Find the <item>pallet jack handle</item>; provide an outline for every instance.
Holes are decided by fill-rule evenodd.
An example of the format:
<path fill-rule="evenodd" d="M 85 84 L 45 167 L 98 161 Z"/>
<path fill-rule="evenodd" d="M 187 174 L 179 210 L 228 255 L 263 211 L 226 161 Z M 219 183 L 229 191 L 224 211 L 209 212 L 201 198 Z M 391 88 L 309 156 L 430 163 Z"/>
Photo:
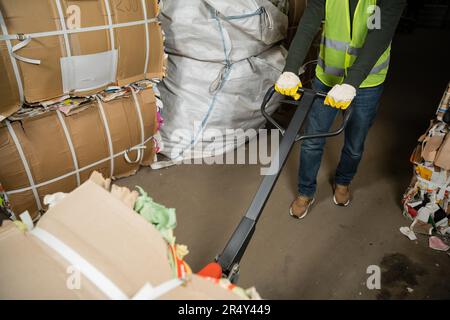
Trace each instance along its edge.
<path fill-rule="evenodd" d="M 350 117 L 352 112 L 352 108 L 348 108 L 343 114 L 343 122 L 339 128 L 335 131 L 326 133 L 309 135 L 305 136 L 297 135 L 295 142 L 296 141 L 317 138 L 326 138 L 336 136 L 343 132 Z M 268 103 L 271 99 L 276 91 L 272 86 L 267 92 L 264 98 L 263 102 L 261 106 L 261 112 L 265 119 L 278 129 L 282 134 L 284 136 L 286 129 L 282 127 L 279 123 L 268 114 L 266 110 Z M 289 104 L 299 106 L 299 102 L 294 100 L 282 100 L 281 103 Z M 299 88 L 298 92 L 302 94 L 306 92 L 314 92 L 313 90 L 305 88 Z M 325 98 L 327 95 L 327 93 L 319 92 L 315 92 L 316 97 Z"/>
<path fill-rule="evenodd" d="M 261 106 L 261 111 L 264 117 L 282 133 L 283 137 L 279 146 L 278 150 L 274 151 L 272 155 L 271 164 L 276 164 L 274 174 L 265 176 L 252 202 L 245 215 L 241 220 L 221 254 L 216 257 L 216 262 L 222 267 L 222 276 L 228 278 L 233 283 L 237 282 L 239 274 L 239 263 L 253 235 L 257 223 L 276 182 L 294 144 L 297 141 L 316 138 L 324 138 L 336 136 L 343 132 L 349 120 L 352 113 L 352 107 L 347 108 L 343 113 L 343 120 L 341 125 L 337 130 L 325 133 L 305 135 L 299 134 L 300 130 L 303 128 L 314 100 L 319 97 L 324 98 L 328 94 L 301 87 L 298 92 L 302 94 L 300 101 L 290 100 L 283 100 L 280 102 L 298 106 L 286 130 L 270 116 L 266 110 L 268 104 L 275 92 L 273 85 L 266 93 Z"/>

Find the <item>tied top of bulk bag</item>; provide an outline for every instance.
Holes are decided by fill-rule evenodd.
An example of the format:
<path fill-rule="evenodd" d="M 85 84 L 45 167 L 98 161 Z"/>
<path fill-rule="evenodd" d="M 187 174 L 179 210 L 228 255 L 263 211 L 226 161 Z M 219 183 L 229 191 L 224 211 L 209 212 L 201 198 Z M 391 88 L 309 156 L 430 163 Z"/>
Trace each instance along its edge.
<path fill-rule="evenodd" d="M 247 34 L 267 45 L 271 45 L 285 38 L 287 28 L 287 17 L 275 6 L 269 0 L 249 0 L 235 1 L 238 5 L 230 5 L 230 1 L 214 0 L 205 0 L 216 12 L 221 19 L 226 20 L 229 24 Z"/>
<path fill-rule="evenodd" d="M 243 60 L 263 52 L 285 37 L 287 26 L 287 16 L 267 0 L 232 0 L 228 1 L 214 0 L 191 0 L 187 1 L 173 0 L 166 0 L 162 6 L 160 18 L 166 37 L 165 47 L 168 53 L 184 56 L 193 59 L 212 62 L 231 63 Z"/>

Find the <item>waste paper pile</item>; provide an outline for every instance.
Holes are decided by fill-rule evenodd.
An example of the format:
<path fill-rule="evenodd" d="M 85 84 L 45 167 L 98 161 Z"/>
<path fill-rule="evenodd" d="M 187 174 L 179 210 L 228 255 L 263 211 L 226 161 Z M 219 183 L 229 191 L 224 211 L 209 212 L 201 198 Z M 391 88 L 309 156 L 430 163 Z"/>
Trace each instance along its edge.
<path fill-rule="evenodd" d="M 410 227 L 402 227 L 400 231 L 412 240 L 417 239 L 416 234 L 421 234 L 429 236 L 429 246 L 435 250 L 448 251 L 450 247 L 450 227 L 449 223 L 450 215 L 450 104 L 450 82 L 438 107 L 436 119 L 432 120 L 426 133 L 419 138 L 417 146 L 410 157 L 414 167 L 414 175 L 410 184 L 403 197 L 403 214 L 413 221 Z"/>

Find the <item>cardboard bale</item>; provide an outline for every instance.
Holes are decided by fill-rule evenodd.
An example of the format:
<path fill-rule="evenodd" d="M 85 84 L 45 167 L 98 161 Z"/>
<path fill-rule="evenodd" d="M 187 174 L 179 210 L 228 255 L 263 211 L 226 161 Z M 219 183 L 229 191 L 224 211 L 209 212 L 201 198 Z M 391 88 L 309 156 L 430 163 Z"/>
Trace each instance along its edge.
<path fill-rule="evenodd" d="M 0 104 L 0 117 L 7 117 L 17 110 L 20 104 L 19 86 L 23 88 L 24 101 L 31 103 L 47 100 L 67 94 L 86 95 L 97 92 L 114 83 L 122 85 L 146 78 L 162 78 L 164 70 L 163 35 L 156 17 L 159 9 L 156 0 L 145 0 L 147 17 L 151 22 L 145 23 L 144 12 L 141 1 L 132 1 L 109 0 L 113 37 L 110 36 L 107 8 L 104 0 L 60 0 L 65 27 L 61 25 L 57 2 L 52 0 L 0 0 L 0 12 L 4 19 L 8 35 L 22 35 L 28 39 L 23 41 L 0 38 L 0 94 L 3 98 Z M 41 35 L 35 33 L 60 31 L 65 28 L 74 33 L 67 34 L 67 43 L 64 35 Z M 25 46 L 13 52 L 20 58 L 11 57 L 8 50 L 8 44 L 12 46 L 29 41 Z M 24 61 L 19 57 L 40 60 L 40 65 Z M 76 32 L 91 27 L 103 27 L 103 29 L 84 32 Z M 13 68 L 16 64 L 20 80 L 17 81 Z M 116 25 L 131 22 L 137 25 L 123 26 Z M 147 36 L 146 25 L 148 29 L 149 46 L 147 49 Z"/>
<path fill-rule="evenodd" d="M 39 220 L 35 227 L 48 233 L 70 248 L 99 271 L 122 291 L 127 298 L 131 298 L 147 283 L 155 287 L 170 281 L 174 276 L 167 257 L 167 245 L 158 231 L 141 216 L 94 182 L 88 180 L 53 207 Z M 22 232 L 13 223 L 6 221 L 0 229 L 0 285 L 0 299 L 105 299 L 109 297 L 96 286 L 80 269 L 78 287 L 74 288 L 69 286 L 78 283 L 72 279 L 78 264 L 69 261 L 51 248 L 32 232 Z M 205 279 L 193 275 L 190 281 L 156 298 L 163 299 L 240 299 L 237 295 Z"/>
<path fill-rule="evenodd" d="M 26 159 L 41 203 L 44 195 L 58 192 L 68 192 L 76 188 L 77 183 L 74 160 L 61 122 L 56 112 L 52 111 L 42 115 L 10 123 L 17 137 Z M 94 101 L 87 109 L 69 116 L 62 116 L 72 142 L 77 165 L 80 170 L 80 182 L 87 180 L 92 171 L 97 170 L 107 177 L 111 177 L 111 166 L 108 134 L 102 118 L 98 102 Z M 117 155 L 113 161 L 113 177 L 122 177 L 134 174 L 140 167 L 139 161 L 135 163 L 126 162 L 123 152 L 142 143 L 141 126 L 134 99 L 131 93 L 125 97 L 102 103 L 111 137 L 113 155 Z M 37 202 L 30 187 L 31 185 L 17 147 L 5 123 L 0 129 L 0 179 L 9 197 L 13 210 L 17 215 L 27 209 L 34 218 L 38 210 Z M 154 158 L 154 143 L 151 138 L 156 132 L 157 124 L 155 96 L 151 88 L 135 93 L 142 115 L 145 147 L 144 151 L 132 150 L 126 153 L 132 162 L 139 157 L 139 151 L 142 155 L 141 165 L 150 165 Z M 53 179 L 57 179 L 62 176 L 66 177 L 49 183 Z"/>
<path fill-rule="evenodd" d="M 10 63 L 10 59 L 7 46 L 4 41 L 0 41 L 0 93 L 1 97 L 0 102 L 0 122 L 15 112 L 20 108 L 20 102 L 19 89 L 14 73 L 12 64 Z M 1 27 L 0 29 L 0 37 L 2 34 Z"/>

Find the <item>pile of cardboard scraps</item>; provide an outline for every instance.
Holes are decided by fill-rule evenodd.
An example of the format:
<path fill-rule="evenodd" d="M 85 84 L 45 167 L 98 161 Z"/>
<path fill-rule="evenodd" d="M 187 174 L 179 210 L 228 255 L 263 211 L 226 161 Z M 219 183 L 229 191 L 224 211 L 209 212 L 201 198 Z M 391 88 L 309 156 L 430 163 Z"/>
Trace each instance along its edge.
<path fill-rule="evenodd" d="M 450 248 L 450 227 L 449 223 L 450 215 L 450 122 L 448 122 L 450 95 L 450 83 L 444 95 L 438 110 L 436 119 L 432 121 L 430 126 L 426 133 L 419 138 L 417 146 L 411 156 L 411 161 L 414 165 L 414 175 L 410 185 L 403 197 L 403 214 L 414 221 L 409 228 L 405 227 L 401 228 L 401 232 L 408 236 L 412 240 L 416 239 L 415 233 L 424 234 L 430 236 L 429 243 L 430 247 L 437 250 L 446 251 Z"/>
<path fill-rule="evenodd" d="M 219 299 L 260 299 L 254 288 L 247 290 L 231 285 L 227 280 L 207 277 L 193 273 L 183 258 L 188 252 L 186 246 L 176 244 L 173 230 L 176 225 L 175 211 L 156 203 L 140 188 L 140 193 L 112 184 L 110 179 L 104 179 L 100 173 L 94 172 L 87 181 L 70 193 L 59 193 L 45 198 L 51 203 L 48 211 L 35 225 L 27 213 L 21 215 L 22 222 L 6 220 L 0 227 L 0 270 L 0 299 Z M 139 213 L 132 208 L 139 209 Z"/>

